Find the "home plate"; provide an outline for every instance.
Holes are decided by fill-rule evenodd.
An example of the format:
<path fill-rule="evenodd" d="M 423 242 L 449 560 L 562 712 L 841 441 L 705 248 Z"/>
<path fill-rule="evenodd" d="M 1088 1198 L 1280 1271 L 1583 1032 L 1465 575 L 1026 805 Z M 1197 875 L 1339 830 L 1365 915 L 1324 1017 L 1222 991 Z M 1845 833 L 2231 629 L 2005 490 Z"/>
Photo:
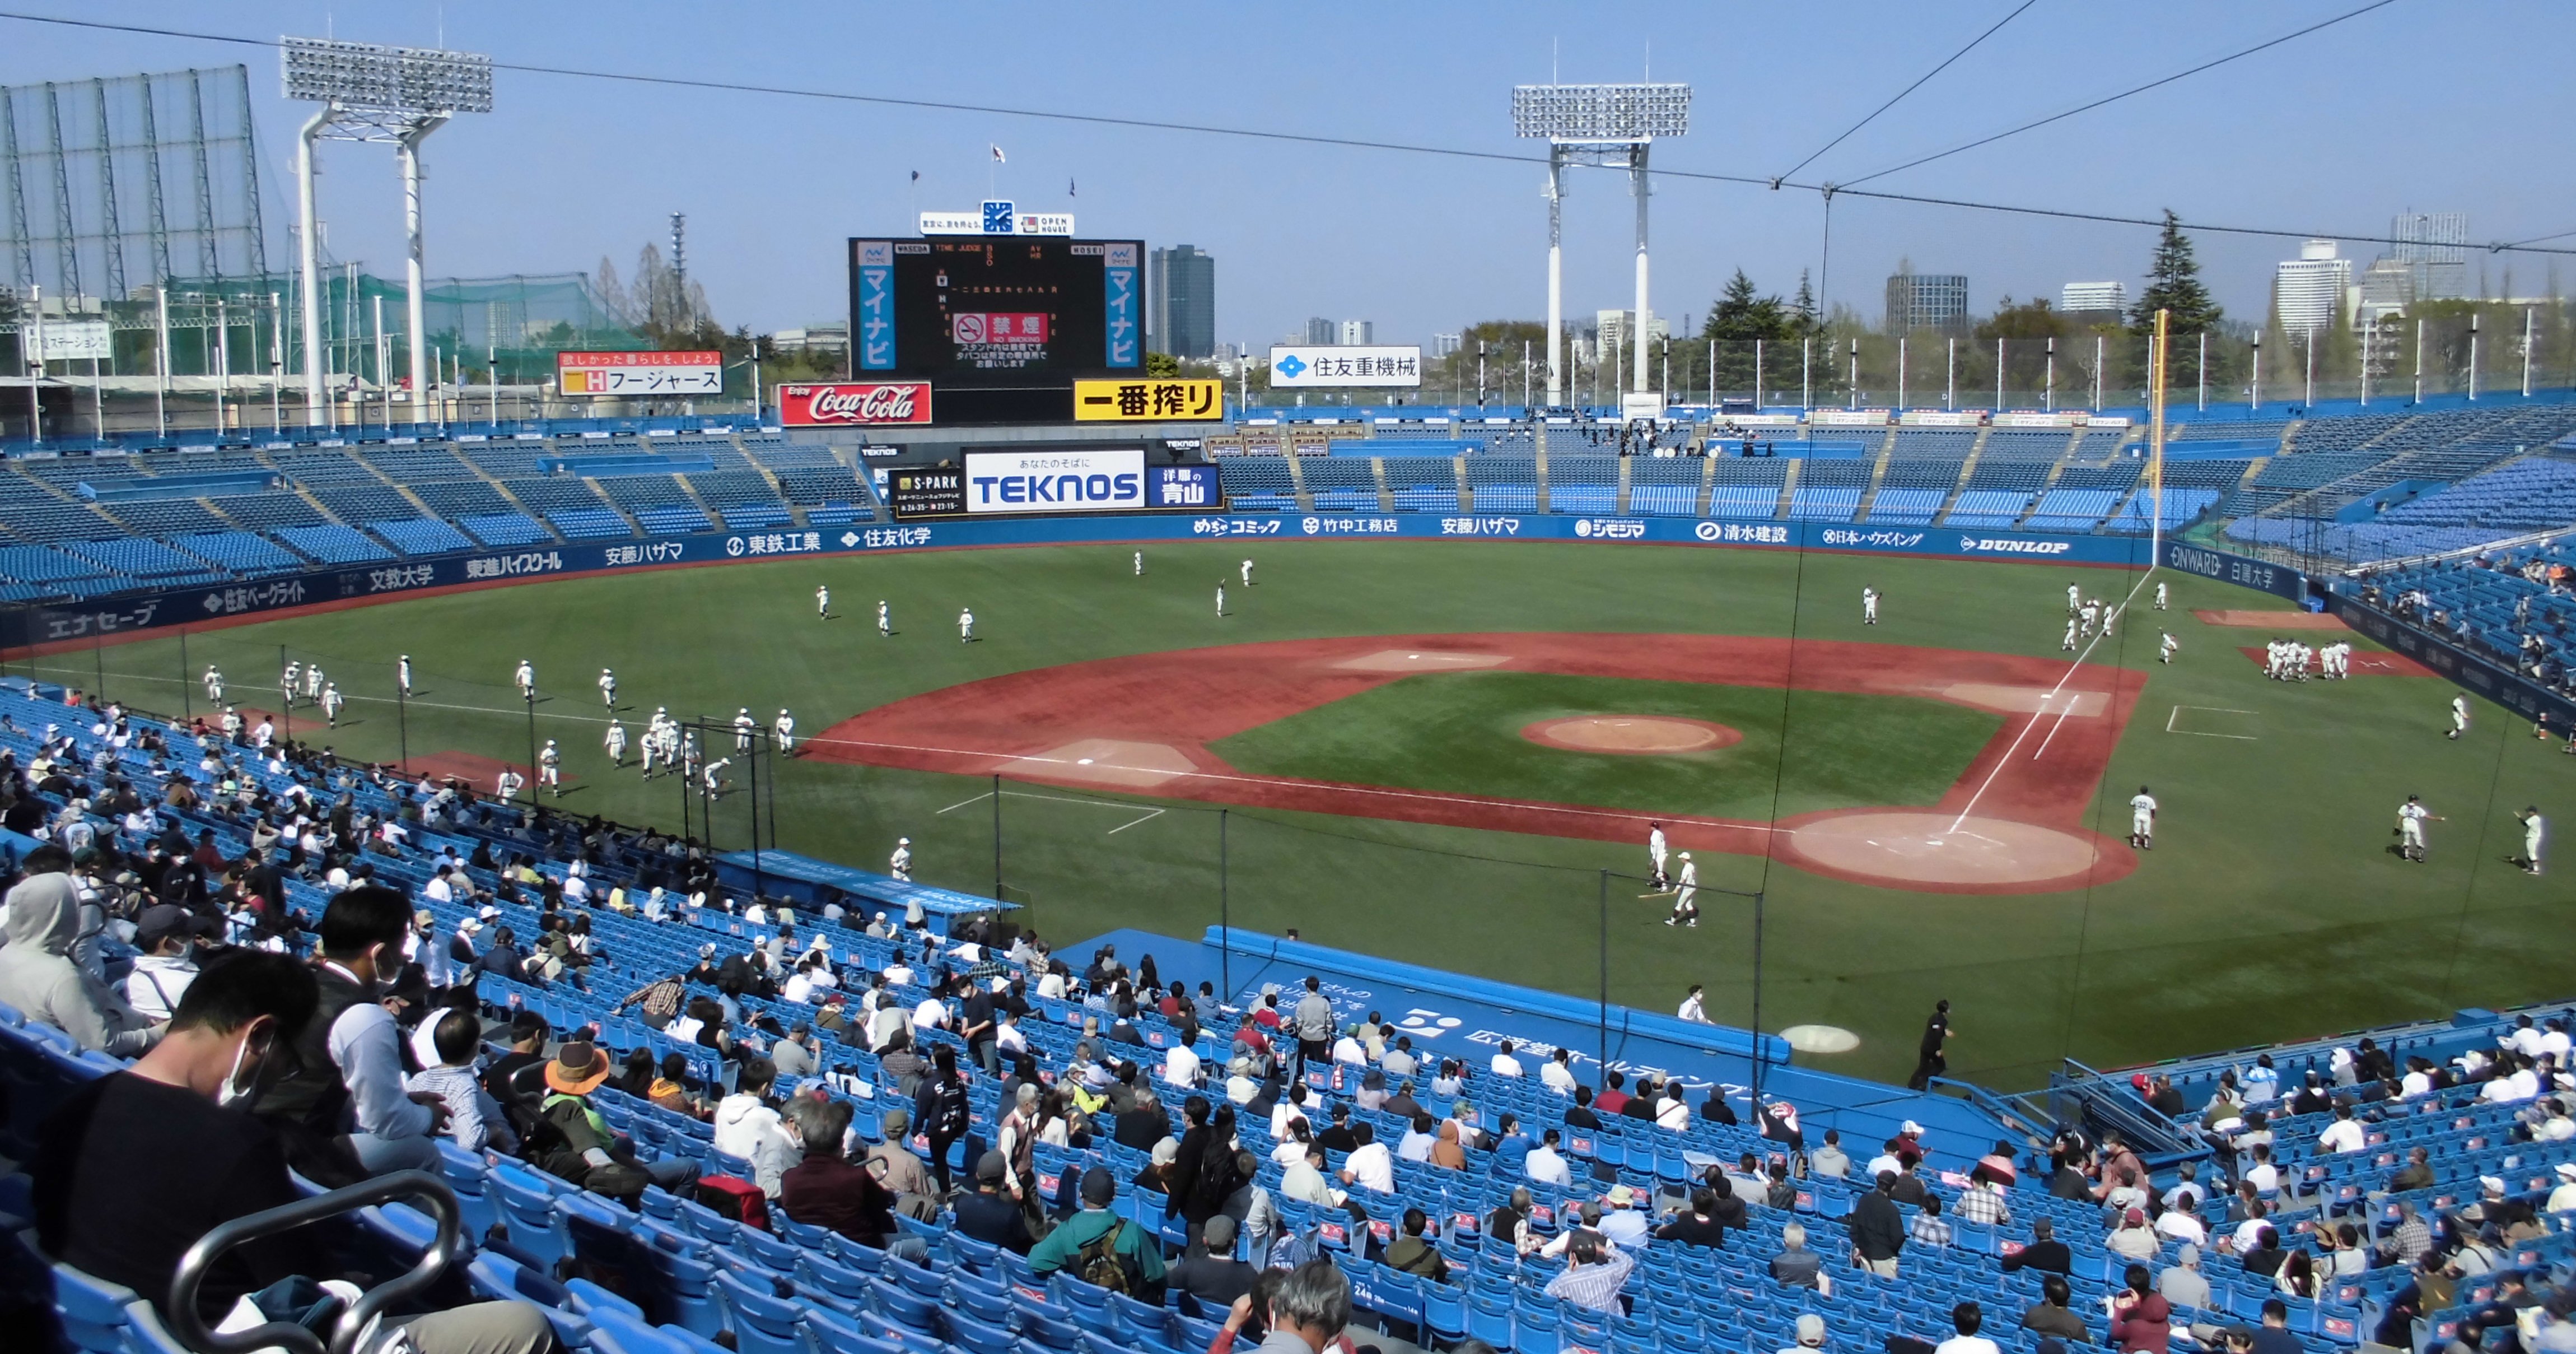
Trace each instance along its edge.
<path fill-rule="evenodd" d="M 1433 650 L 1412 651 L 1389 649 L 1343 659 L 1329 664 L 1335 669 L 1374 672 L 1414 672 L 1488 668 L 1509 662 L 1509 655 Z"/>
<path fill-rule="evenodd" d="M 1860 1039 L 1854 1032 L 1840 1027 L 1818 1024 L 1800 1024 L 1787 1027 L 1780 1031 L 1781 1036 L 1795 1051 L 1816 1054 L 1829 1054 L 1847 1052 L 1859 1047 Z"/>
<path fill-rule="evenodd" d="M 1787 853 L 1830 874 L 1895 885 L 1972 890 L 1980 886 L 2024 886 L 2047 881 L 2079 881 L 2100 859 L 2101 849 L 2090 835 L 1982 816 L 1961 820 L 1943 812 L 1888 810 L 1826 816 L 1800 823 L 1786 840 Z"/>
<path fill-rule="evenodd" d="M 1082 740 L 1037 754 L 1011 759 L 996 768 L 1003 774 L 1036 779 L 1071 781 L 1127 789 L 1153 789 L 1196 768 L 1182 752 L 1166 744 L 1098 738 Z"/>

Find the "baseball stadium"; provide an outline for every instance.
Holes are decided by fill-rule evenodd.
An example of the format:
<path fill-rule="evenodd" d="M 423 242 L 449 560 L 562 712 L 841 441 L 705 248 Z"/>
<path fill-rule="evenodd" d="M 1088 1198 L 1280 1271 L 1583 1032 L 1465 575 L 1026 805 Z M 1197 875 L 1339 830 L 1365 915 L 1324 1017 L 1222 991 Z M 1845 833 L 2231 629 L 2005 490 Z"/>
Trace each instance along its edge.
<path fill-rule="evenodd" d="M 1219 358 L 1175 344 L 1209 284 L 1190 247 L 1076 234 L 1071 212 L 866 207 L 829 233 L 837 351 L 716 327 L 687 273 L 426 280 L 417 157 L 450 116 L 495 115 L 493 57 L 289 37 L 281 103 L 238 68 L 87 80 L 67 138 L 54 84 L 0 87 L 12 203 L 0 375 L 0 1213 L 13 1218 L 9 1347 L 103 1354 L 587 1349 L 608 1354 L 1154 1354 L 1235 1348 L 2064 1354 L 2066 1340 L 2239 1354 L 2576 1350 L 2576 1070 L 2568 1066 L 2575 926 L 2551 825 L 2576 799 L 2576 307 L 2465 284 L 2466 234 L 2402 216 L 2361 278 L 2312 230 L 2274 279 L 2269 326 L 2222 323 L 2197 273 L 2193 214 L 2122 222 L 2155 262 L 2142 301 L 2048 338 L 1919 318 L 1941 280 L 1899 264 L 1882 327 L 1839 307 L 1761 335 L 1667 324 L 1647 293 L 1648 144 L 1689 134 L 1689 84 L 1520 85 L 1508 144 L 1548 178 L 1547 323 L 1420 347 L 1342 325 Z M 375 140 L 406 157 L 408 278 L 322 258 L 310 164 L 324 142 Z M 1560 305 L 1559 175 L 1624 168 L 1636 191 L 1635 297 L 1578 334 Z M 257 140 L 282 108 L 305 123 L 299 230 L 261 224 Z M 152 226 L 119 223 L 37 168 L 153 184 Z M 198 225 L 164 225 L 159 173 L 196 158 Z M 2325 328 L 2290 322 L 2329 276 Z"/>

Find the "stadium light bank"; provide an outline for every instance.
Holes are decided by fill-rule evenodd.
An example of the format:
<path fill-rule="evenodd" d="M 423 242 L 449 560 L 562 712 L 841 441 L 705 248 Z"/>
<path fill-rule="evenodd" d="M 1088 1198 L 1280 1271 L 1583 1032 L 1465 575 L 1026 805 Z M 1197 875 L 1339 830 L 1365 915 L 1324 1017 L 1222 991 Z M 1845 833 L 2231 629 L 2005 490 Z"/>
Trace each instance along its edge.
<path fill-rule="evenodd" d="M 1629 169 L 1636 206 L 1634 358 L 1631 389 L 1646 392 L 1649 368 L 1644 338 L 1649 317 L 1649 147 L 1654 138 L 1686 135 L 1693 88 L 1683 83 L 1520 85 L 1513 89 L 1512 112 L 1515 136 L 1550 140 L 1546 193 L 1549 209 L 1547 398 L 1550 406 L 1562 404 L 1564 386 L 1561 249 L 1562 171 L 1570 165 Z"/>
<path fill-rule="evenodd" d="M 324 400 L 314 176 L 318 140 L 388 143 L 396 147 L 403 180 L 407 245 L 407 316 L 412 420 L 421 422 L 430 403 L 429 351 L 425 336 L 423 243 L 419 155 L 420 142 L 457 113 L 488 113 L 493 108 L 492 61 L 485 55 L 283 36 L 279 44 L 285 98 L 324 104 L 301 128 L 297 164 L 305 401 L 308 424 L 321 422 Z"/>

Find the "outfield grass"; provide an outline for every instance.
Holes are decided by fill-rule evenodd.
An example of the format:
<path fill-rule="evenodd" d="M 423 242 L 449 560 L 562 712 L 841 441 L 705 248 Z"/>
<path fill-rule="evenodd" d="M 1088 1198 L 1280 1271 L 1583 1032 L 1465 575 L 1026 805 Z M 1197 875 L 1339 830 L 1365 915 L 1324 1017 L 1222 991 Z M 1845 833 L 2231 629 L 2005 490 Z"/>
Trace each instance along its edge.
<path fill-rule="evenodd" d="M 1762 1025 L 1835 1023 L 1862 1035 L 1860 1049 L 1818 1065 L 1901 1077 L 1930 1003 L 1957 1003 L 1953 1071 L 2004 1086 L 2036 1085 L 2069 1054 L 2097 1066 L 2567 993 L 2576 916 L 2561 874 L 2531 879 L 2502 863 L 2520 842 L 2510 811 L 2532 802 L 2576 825 L 2576 765 L 2488 704 L 2466 741 L 2443 740 L 2450 685 L 2427 677 L 2273 684 L 2235 650 L 2263 633 L 2202 627 L 2185 609 L 2275 605 L 2243 589 L 2169 574 L 2176 610 L 2135 614 L 2094 658 L 2149 674 L 2089 822 L 2116 838 L 2141 781 L 2165 804 L 2157 847 L 2126 880 L 2093 890 L 2010 896 L 1910 894 L 1820 878 L 1756 859 L 1705 852 L 1702 928 L 1678 936 L 1659 924 L 1665 905 L 1601 870 L 1644 871 L 1642 847 L 1031 789 L 1000 800 L 1005 884 L 1059 941 L 1125 925 L 1192 937 L 1223 914 L 1239 925 L 1588 996 L 1607 966 L 1612 999 L 1668 1010 L 1689 982 L 1706 983 L 1717 1019 L 1750 1023 L 1753 907 L 1716 891 L 1764 892 Z M 793 708 L 805 731 L 908 695 L 1056 663 L 1208 645 L 1322 636 L 1513 631 L 1737 633 L 2054 655 L 2067 583 L 2118 596 L 2135 574 L 2060 566 L 1601 544 L 1295 541 L 1150 546 L 1146 578 L 1131 577 L 1128 546 L 937 552 L 672 570 L 463 593 L 187 635 L 44 658 L 45 672 L 153 709 L 176 710 L 208 660 L 223 664 L 237 700 L 270 705 L 281 654 L 319 661 L 356 701 L 332 745 L 364 758 L 449 749 L 524 761 L 532 722 L 508 683 L 519 657 L 535 661 L 546 694 L 534 711 L 537 736 L 562 739 L 575 783 L 564 807 L 630 821 L 678 822 L 680 788 L 609 771 L 600 752 L 599 667 L 618 669 L 631 729 L 658 703 L 686 716 Z M 781 846 L 870 866 L 908 833 L 925 880 L 983 892 L 995 885 L 993 806 L 985 779 L 799 762 L 774 777 Z M 2438 811 L 2429 865 L 2400 864 L 2387 850 L 2395 806 L 2412 791 Z M 1231 617 L 1211 615 L 1209 589 L 1250 553 L 1261 583 L 1229 590 Z M 389 664 L 407 650 L 420 674 L 398 726 Z M 852 620 L 815 620 L 812 589 L 827 581 Z M 1885 593 L 1884 624 L 1863 629 L 1857 600 L 1864 584 Z M 740 801 L 719 815 L 720 845 L 744 842 Z M 2172 668 L 2152 662 L 2159 626 L 2185 646 Z M 1879 799 L 1923 775 L 1893 757 Z M 878 639 L 872 610 L 890 598 L 900 634 Z M 958 644 L 952 618 L 969 604 L 981 642 Z M 2107 737 L 2107 721 L 2072 721 L 2059 738 Z M 1804 720 L 1791 733 L 1801 754 L 1829 732 Z M 1111 834 L 1153 806 L 1169 812 Z"/>
<path fill-rule="evenodd" d="M 1834 807 L 1932 804 L 1951 786 L 2003 721 L 1989 713 L 1929 698 L 1799 690 L 1774 689 L 1487 670 L 1411 676 L 1220 741 L 1211 748 L 1239 771 L 1661 813 L 1770 820 L 1776 789 L 1779 818 Z M 1521 731 L 1539 721 L 1595 714 L 1680 717 L 1720 724 L 1742 734 L 1742 742 L 1719 749 L 1657 756 L 1590 753 L 1534 744 Z M 1784 721 L 1801 740 L 1784 774 L 1775 776 Z"/>

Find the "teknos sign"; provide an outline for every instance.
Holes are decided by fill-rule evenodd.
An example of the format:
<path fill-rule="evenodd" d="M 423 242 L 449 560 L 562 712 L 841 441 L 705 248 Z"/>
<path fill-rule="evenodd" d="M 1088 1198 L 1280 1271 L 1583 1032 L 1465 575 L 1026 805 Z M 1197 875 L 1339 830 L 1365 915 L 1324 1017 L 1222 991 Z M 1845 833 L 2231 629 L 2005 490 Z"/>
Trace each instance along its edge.
<path fill-rule="evenodd" d="M 783 425 L 795 427 L 908 424 L 929 424 L 932 420 L 932 386 L 927 382 L 887 382 L 883 383 L 785 384 L 776 387 Z"/>

